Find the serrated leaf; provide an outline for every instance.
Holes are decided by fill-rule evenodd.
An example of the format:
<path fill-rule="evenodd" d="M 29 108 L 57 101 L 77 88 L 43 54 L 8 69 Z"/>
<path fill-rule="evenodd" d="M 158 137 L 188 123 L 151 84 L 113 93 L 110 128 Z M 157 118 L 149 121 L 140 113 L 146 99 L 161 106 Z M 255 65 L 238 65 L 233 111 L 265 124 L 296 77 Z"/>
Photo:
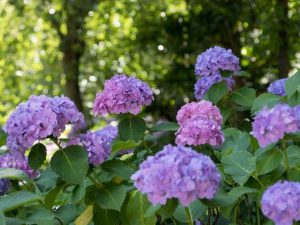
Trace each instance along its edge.
<path fill-rule="evenodd" d="M 127 190 L 125 186 L 122 185 L 110 184 L 99 190 L 96 195 L 96 201 L 99 206 L 104 209 L 111 209 L 115 210 L 120 211 L 122 205 L 125 199 Z"/>
<path fill-rule="evenodd" d="M 298 91 L 300 87 L 300 71 L 297 71 L 294 75 L 287 79 L 287 81 L 285 83 L 285 89 L 287 94 L 289 98 L 295 93 L 296 93 L 297 89 Z"/>
<path fill-rule="evenodd" d="M 17 208 L 30 203 L 40 201 L 41 199 L 41 197 L 40 196 L 27 191 L 18 191 L 20 192 L 15 192 L 0 198 L 0 211 L 2 211 L 6 212 Z"/>
<path fill-rule="evenodd" d="M 236 90 L 232 93 L 232 100 L 239 105 L 249 107 L 251 107 L 253 103 L 256 96 L 256 91 L 253 89 L 247 87 L 243 87 Z"/>
<path fill-rule="evenodd" d="M 131 176 L 134 172 L 134 170 L 124 162 L 119 160 L 112 160 L 104 162 L 100 167 L 112 177 L 115 176 L 119 176 L 125 179 L 130 179 Z"/>
<path fill-rule="evenodd" d="M 75 184 L 80 184 L 84 179 L 87 173 L 88 167 L 88 156 L 86 151 L 80 146 L 73 145 L 75 146 L 69 146 L 61 150 L 56 151 L 54 155 L 53 155 L 50 163 L 51 165 L 52 170 L 57 174 L 64 180 L 70 183 Z"/>
<path fill-rule="evenodd" d="M 29 166 L 33 169 L 38 169 L 43 163 L 46 159 L 47 154 L 47 150 L 45 146 L 43 144 L 39 143 L 37 144 L 36 144 L 32 147 L 30 152 L 28 156 L 28 160 Z"/>
<path fill-rule="evenodd" d="M 259 95 L 254 101 L 253 105 L 251 109 L 251 113 L 254 113 L 259 111 L 265 106 L 272 107 L 276 104 L 280 102 L 281 98 L 281 96 L 279 96 L 272 94 L 268 93 L 264 93 L 264 94 Z"/>
<path fill-rule="evenodd" d="M 156 221 L 156 217 L 154 216 L 144 217 L 145 214 L 150 205 L 149 201 L 147 200 L 146 196 L 137 191 L 132 191 L 129 195 L 128 204 L 127 202 L 126 211 L 126 215 L 128 219 L 129 225 L 155 225 Z"/>
<path fill-rule="evenodd" d="M 23 221 L 27 223 L 25 224 L 30 224 L 47 225 L 53 225 L 54 223 L 54 215 L 48 210 L 44 208 L 37 208 L 39 209 L 35 209 L 30 215 L 26 215 L 26 218 L 23 218 Z"/>
<path fill-rule="evenodd" d="M 225 140 L 222 146 L 220 147 L 221 151 L 226 151 L 230 150 L 237 151 L 246 151 L 250 144 L 250 137 L 248 133 L 244 132 L 241 131 L 235 128 L 228 128 L 223 131 L 225 139 Z"/>
<path fill-rule="evenodd" d="M 278 149 L 274 149 L 274 148 L 264 152 L 258 156 L 256 160 L 257 170 L 258 175 L 262 175 L 270 172 L 274 170 L 279 166 L 280 166 L 282 158 L 282 154 Z"/>
<path fill-rule="evenodd" d="M 288 155 L 288 162 L 290 167 L 299 166 L 300 166 L 300 147 L 295 145 L 293 145 L 289 146 L 286 150 Z"/>
<path fill-rule="evenodd" d="M 191 212 L 193 219 L 199 218 L 200 216 L 206 212 L 207 208 L 208 207 L 201 202 L 202 201 L 196 200 L 191 203 L 189 207 L 190 207 Z M 185 207 L 179 204 L 175 211 L 173 215 L 175 219 L 181 222 L 186 223 L 187 219 L 186 216 Z"/>
<path fill-rule="evenodd" d="M 258 190 L 253 188 L 247 187 L 235 187 L 231 189 L 228 193 L 228 195 L 236 197 L 240 197 L 245 194 L 251 193 L 255 193 L 259 191 Z"/>
<path fill-rule="evenodd" d="M 119 225 L 120 223 L 120 216 L 119 212 L 114 210 L 108 209 L 104 209 L 98 206 L 99 205 L 94 205 L 93 216 L 93 221 L 95 225 Z"/>
<path fill-rule="evenodd" d="M 228 91 L 227 85 L 225 81 L 222 81 L 222 82 L 212 85 L 206 94 L 205 98 L 206 98 L 215 104 L 216 104 L 225 96 Z"/>
<path fill-rule="evenodd" d="M 78 215 L 78 211 L 76 206 L 71 204 L 67 204 L 58 208 L 55 212 L 56 217 L 58 217 L 63 223 L 64 224 L 72 224 L 70 223 L 74 222 Z"/>
<path fill-rule="evenodd" d="M 140 144 L 132 140 L 124 141 L 118 140 L 114 140 L 112 144 L 112 152 L 117 152 L 122 150 L 126 150 L 134 148 Z"/>
<path fill-rule="evenodd" d="M 155 132 L 160 131 L 177 131 L 179 127 L 180 126 L 176 123 L 172 122 L 162 122 L 157 124 L 151 128 L 151 131 Z"/>
<path fill-rule="evenodd" d="M 255 157 L 252 156 L 249 152 L 245 151 L 238 151 L 226 156 L 222 157 L 222 162 L 224 169 L 225 173 L 226 173 L 232 176 L 232 177 L 238 184 L 243 185 L 249 178 L 255 170 L 256 168 L 256 164 Z"/>
<path fill-rule="evenodd" d="M 136 142 L 137 142 L 142 139 L 146 130 L 146 125 L 145 121 L 141 118 L 137 116 L 131 116 L 121 120 L 118 126 L 118 132 L 121 140 L 125 141 L 132 140 Z"/>

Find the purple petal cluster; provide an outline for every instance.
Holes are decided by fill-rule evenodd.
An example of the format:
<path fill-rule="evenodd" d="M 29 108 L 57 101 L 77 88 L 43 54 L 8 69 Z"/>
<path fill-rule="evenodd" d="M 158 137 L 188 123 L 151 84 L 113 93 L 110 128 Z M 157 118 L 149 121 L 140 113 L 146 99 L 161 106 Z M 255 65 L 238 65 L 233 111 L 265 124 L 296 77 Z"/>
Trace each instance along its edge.
<path fill-rule="evenodd" d="M 141 106 L 145 106 L 150 105 L 153 99 L 153 94 L 151 88 L 144 82 L 138 79 L 132 77 L 128 77 L 123 74 L 121 75 L 115 75 L 110 79 L 105 82 L 104 88 L 103 92 L 97 94 L 95 101 L 93 110 L 96 115 L 104 115 L 108 113 L 117 113 L 115 114 L 125 113 L 129 112 L 135 115 L 141 111 Z"/>
<path fill-rule="evenodd" d="M 0 196 L 4 195 L 9 189 L 10 184 L 9 179 L 0 179 Z"/>
<path fill-rule="evenodd" d="M 52 98 L 42 95 L 40 96 L 31 96 L 27 102 L 19 104 L 13 113 L 10 115 L 4 128 L 5 132 L 8 134 L 7 143 L 8 148 L 13 152 L 18 153 L 22 153 L 27 149 L 31 147 L 35 141 L 43 139 L 51 135 L 57 137 L 64 129 L 66 124 L 70 123 L 79 124 L 83 124 L 83 114 L 79 112 L 75 105 L 71 100 L 64 96 Z"/>
<path fill-rule="evenodd" d="M 278 104 L 270 109 L 268 107 L 264 107 L 261 111 L 257 113 L 252 124 L 252 135 L 258 140 L 260 147 L 265 147 L 270 144 L 274 143 L 283 138 L 285 133 L 291 133 L 295 132 L 299 129 L 297 125 L 296 112 L 297 107 L 293 108 L 286 104 Z"/>
<path fill-rule="evenodd" d="M 153 156 L 149 156 L 140 166 L 139 170 L 131 177 L 137 189 L 143 193 L 146 193 L 150 202 L 154 204 L 166 204 L 168 199 L 177 198 L 183 206 L 188 206 L 190 203 L 198 198 L 203 199 L 203 198 L 212 199 L 214 196 L 219 186 L 221 179 L 221 177 L 213 161 L 208 156 L 198 153 L 190 148 L 182 146 L 177 146 L 167 145 L 159 152 Z"/>
<path fill-rule="evenodd" d="M 30 178 L 34 179 L 37 175 L 37 173 L 29 167 L 27 158 L 25 156 L 21 157 L 17 157 L 13 155 L 9 154 L 4 155 L 0 156 L 0 168 L 13 168 L 21 170 L 27 173 Z"/>
<path fill-rule="evenodd" d="M 261 201 L 262 209 L 263 214 L 270 219 L 274 221 L 275 225 L 293 225 L 293 221 L 300 221 L 300 183 L 296 182 L 280 181 L 273 185 L 268 188 L 264 193 Z"/>
<path fill-rule="evenodd" d="M 85 134 L 80 135 L 71 140 L 68 144 L 68 146 L 73 145 L 81 145 L 87 150 L 90 164 L 95 165 L 93 166 L 98 166 L 104 162 L 109 156 L 111 152 L 111 148 L 113 139 L 117 136 L 118 132 L 117 128 L 116 128 L 112 126 L 108 126 L 100 130 L 99 130 L 95 132 L 89 132 Z"/>
<path fill-rule="evenodd" d="M 209 101 L 201 100 L 202 101 L 188 103 L 181 108 L 178 112 L 176 117 L 178 122 L 180 126 L 176 134 L 176 144 L 186 145 L 192 145 L 196 146 L 204 144 L 209 144 L 216 147 L 221 145 L 224 141 L 224 136 L 221 130 L 222 118 L 219 109 L 210 102 Z"/>
<path fill-rule="evenodd" d="M 270 84 L 268 88 L 268 92 L 271 93 L 276 94 L 274 95 L 285 96 L 286 94 L 285 87 L 285 83 L 288 78 L 282 78 L 284 79 L 280 79 L 275 81 Z"/>
<path fill-rule="evenodd" d="M 203 98 L 212 85 L 222 82 L 223 80 L 226 82 L 228 90 L 231 91 L 232 91 L 235 83 L 233 78 L 232 76 L 228 77 L 223 77 L 219 74 L 215 74 L 215 75 L 208 76 L 204 76 L 198 79 L 194 86 L 194 93 L 197 100 L 199 100 L 203 99 Z"/>
<path fill-rule="evenodd" d="M 226 49 L 218 46 L 214 46 L 214 47 L 208 49 L 204 52 L 198 56 L 195 66 L 195 74 L 198 76 L 211 76 L 217 74 L 218 74 L 222 71 L 225 71 L 236 72 L 240 69 L 239 64 L 239 58 L 234 55 L 230 49 Z"/>

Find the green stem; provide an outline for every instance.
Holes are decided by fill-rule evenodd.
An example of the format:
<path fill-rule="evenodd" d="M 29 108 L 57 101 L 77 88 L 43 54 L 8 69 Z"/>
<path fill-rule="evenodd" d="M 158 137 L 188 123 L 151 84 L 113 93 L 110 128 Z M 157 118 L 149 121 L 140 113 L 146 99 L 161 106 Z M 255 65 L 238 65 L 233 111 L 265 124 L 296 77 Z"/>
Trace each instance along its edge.
<path fill-rule="evenodd" d="M 57 145 L 60 150 L 62 150 L 63 149 L 57 139 L 53 138 L 51 138 L 51 139 L 55 145 Z"/>
<path fill-rule="evenodd" d="M 261 225 L 260 220 L 261 222 L 260 216 L 260 212 L 259 205 L 260 204 L 256 203 L 256 211 L 257 217 L 256 215 L 257 219 L 257 225 Z"/>
<path fill-rule="evenodd" d="M 90 173 L 88 176 L 88 177 L 95 185 L 97 188 L 103 188 L 103 184 L 98 182 Z"/>
<path fill-rule="evenodd" d="M 193 225 L 193 220 L 190 208 L 188 207 L 185 208 L 185 209 L 187 220 L 189 225 Z"/>
<path fill-rule="evenodd" d="M 234 224 L 237 224 L 238 216 L 238 205 L 235 206 L 234 215 Z"/>
<path fill-rule="evenodd" d="M 287 176 L 287 177 L 290 181 L 290 176 L 289 165 L 287 151 L 285 147 L 283 150 L 284 154 L 285 164 Z"/>
<path fill-rule="evenodd" d="M 259 178 L 255 175 L 252 175 L 253 178 L 263 187 L 264 187 L 263 183 L 261 182 Z"/>

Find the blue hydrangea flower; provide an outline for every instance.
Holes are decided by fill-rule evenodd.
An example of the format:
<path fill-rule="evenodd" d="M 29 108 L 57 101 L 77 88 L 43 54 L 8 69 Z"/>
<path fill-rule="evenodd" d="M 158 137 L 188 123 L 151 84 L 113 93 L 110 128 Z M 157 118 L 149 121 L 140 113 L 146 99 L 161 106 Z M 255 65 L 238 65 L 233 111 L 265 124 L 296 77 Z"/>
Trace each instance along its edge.
<path fill-rule="evenodd" d="M 273 94 L 281 96 L 285 96 L 286 94 L 285 87 L 285 83 L 288 78 L 282 78 L 284 79 L 280 79 L 273 82 L 269 85 L 268 89 L 267 89 L 269 93 L 273 93 Z"/>

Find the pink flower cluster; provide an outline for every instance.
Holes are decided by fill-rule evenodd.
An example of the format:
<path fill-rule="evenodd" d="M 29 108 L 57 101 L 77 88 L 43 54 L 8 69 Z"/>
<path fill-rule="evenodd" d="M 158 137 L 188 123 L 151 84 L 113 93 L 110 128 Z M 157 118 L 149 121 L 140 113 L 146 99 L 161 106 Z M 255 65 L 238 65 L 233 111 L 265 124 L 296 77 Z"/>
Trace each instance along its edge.
<path fill-rule="evenodd" d="M 149 156 L 140 166 L 139 170 L 131 177 L 137 189 L 143 193 L 146 193 L 150 202 L 154 204 L 166 204 L 168 199 L 177 198 L 183 206 L 188 206 L 190 203 L 198 198 L 203 198 L 212 199 L 217 191 L 221 180 L 221 177 L 214 162 L 209 157 L 202 154 L 198 153 L 190 148 L 182 146 L 175 146 L 167 145 L 159 152 L 153 156 Z"/>
<path fill-rule="evenodd" d="M 224 141 L 224 136 L 221 130 L 222 118 L 219 109 L 210 102 L 205 100 L 200 100 L 202 101 L 188 103 L 181 108 L 178 112 L 176 117 L 178 122 L 180 126 L 176 134 L 176 144 L 191 145 L 198 146 L 196 145 L 208 144 L 216 147 L 221 145 Z"/>
<path fill-rule="evenodd" d="M 105 82 L 104 88 L 103 92 L 97 94 L 94 104 L 94 108 L 93 110 L 96 115 L 104 115 L 110 113 L 117 113 L 115 114 L 125 113 L 129 112 L 135 115 L 141 111 L 141 106 L 145 106 L 150 105 L 153 99 L 153 95 L 152 91 L 148 85 L 140 80 L 132 77 L 128 77 L 123 74 L 121 75 L 116 75 L 111 78 Z"/>

